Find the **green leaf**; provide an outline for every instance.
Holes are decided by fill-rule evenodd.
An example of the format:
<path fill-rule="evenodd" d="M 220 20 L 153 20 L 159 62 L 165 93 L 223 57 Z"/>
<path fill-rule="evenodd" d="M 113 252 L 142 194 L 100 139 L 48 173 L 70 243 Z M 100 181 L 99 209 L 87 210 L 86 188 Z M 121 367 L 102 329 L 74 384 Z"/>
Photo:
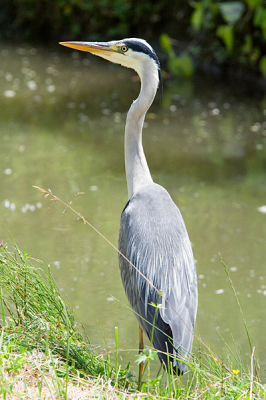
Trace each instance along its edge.
<path fill-rule="evenodd" d="M 247 34 L 246 36 L 245 34 L 244 42 L 242 46 L 242 49 L 241 50 L 243 54 L 250 54 L 252 50 L 253 43 L 252 36 Z"/>
<path fill-rule="evenodd" d="M 229 53 L 231 53 L 233 48 L 234 42 L 234 36 L 233 25 L 219 25 L 216 31 L 216 35 L 223 41 Z"/>
<path fill-rule="evenodd" d="M 155 385 L 162 379 L 162 375 L 159 375 L 159 376 L 149 381 L 149 384 L 153 386 Z"/>
<path fill-rule="evenodd" d="M 221 13 L 226 23 L 231 24 L 235 24 L 241 18 L 245 8 L 244 4 L 241 2 L 225 2 L 223 3 L 218 3 L 218 6 Z"/>
<path fill-rule="evenodd" d="M 255 26 L 257 26 L 261 28 L 264 39 L 266 39 L 266 9 L 262 7 L 257 7 L 254 14 L 254 19 L 253 21 Z"/>
<path fill-rule="evenodd" d="M 255 8 L 261 5 L 262 1 L 263 0 L 245 0 L 245 1 L 248 5 L 250 8 Z"/>
<path fill-rule="evenodd" d="M 265 79 L 266 77 L 266 56 L 262 56 L 259 62 L 259 67 L 260 71 L 264 77 Z"/>
<path fill-rule="evenodd" d="M 185 77 L 189 77 L 188 78 L 192 76 L 194 71 L 194 68 L 191 57 L 186 53 L 184 52 L 178 56 L 177 56 L 168 60 L 168 66 L 171 73 L 177 76 Z"/>
<path fill-rule="evenodd" d="M 174 57 L 174 53 L 171 42 L 170 37 L 166 34 L 161 34 L 160 39 L 160 43 L 163 50 L 167 53 L 169 57 Z"/>
<path fill-rule="evenodd" d="M 157 356 L 157 351 L 155 351 L 149 348 L 145 349 L 137 356 L 136 362 L 139 364 L 143 362 L 145 362 L 149 359 L 150 360 L 156 360 Z"/>
<path fill-rule="evenodd" d="M 203 24 L 204 20 L 204 10 L 203 6 L 201 2 L 197 2 L 196 4 L 195 2 L 195 9 L 192 14 L 191 17 L 191 23 L 193 27 L 196 31 L 199 31 L 201 28 Z"/>

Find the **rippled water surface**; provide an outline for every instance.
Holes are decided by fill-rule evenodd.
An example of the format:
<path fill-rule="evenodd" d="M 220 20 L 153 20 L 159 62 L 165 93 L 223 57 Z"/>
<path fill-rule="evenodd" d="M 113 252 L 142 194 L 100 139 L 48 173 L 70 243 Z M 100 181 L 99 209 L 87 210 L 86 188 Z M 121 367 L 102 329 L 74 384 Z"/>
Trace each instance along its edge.
<path fill-rule="evenodd" d="M 64 207 L 56 203 L 47 211 L 49 204 L 32 185 L 50 189 L 65 201 L 73 200 L 73 207 L 113 243 L 117 244 L 120 214 L 127 201 L 127 193 L 124 168 L 123 138 L 126 113 L 132 101 L 138 94 L 139 84 L 134 72 L 68 49 L 41 49 L 0 45 L 0 224 L 1 240 L 10 241 L 5 225 L 20 247 L 51 266 L 53 274 L 61 290 L 66 293 L 86 328 L 92 343 L 102 347 L 101 340 L 105 339 L 109 347 L 114 348 L 114 327 L 118 326 L 120 346 L 126 349 L 137 348 L 138 331 L 136 322 L 126 300 L 120 279 L 116 252 L 97 234 L 69 211 L 63 214 Z M 192 243 L 197 266 L 199 286 L 199 305 L 196 332 L 220 356 L 224 347 L 221 336 L 226 340 L 230 347 L 241 346 L 244 356 L 250 353 L 241 316 L 219 254 L 223 257 L 240 300 L 254 346 L 261 365 L 265 367 L 266 346 L 264 336 L 266 325 L 265 311 L 266 305 L 266 97 L 256 89 L 244 87 L 240 81 L 226 84 L 215 78 L 196 77 L 193 82 L 165 82 L 163 105 L 159 94 L 147 116 L 143 136 L 145 152 L 154 180 L 167 188 L 183 215 Z M 79 196 L 73 196 L 78 192 L 85 192 Z"/>

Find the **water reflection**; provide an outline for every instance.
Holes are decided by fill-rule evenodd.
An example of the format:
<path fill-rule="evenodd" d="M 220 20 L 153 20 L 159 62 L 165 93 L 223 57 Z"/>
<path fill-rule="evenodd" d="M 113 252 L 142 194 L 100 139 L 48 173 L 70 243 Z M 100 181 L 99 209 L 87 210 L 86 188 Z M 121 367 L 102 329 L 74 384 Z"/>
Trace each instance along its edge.
<path fill-rule="evenodd" d="M 137 326 L 133 315 L 123 304 L 128 305 L 121 285 L 116 254 L 107 243 L 69 212 L 62 214 L 63 208 L 56 204 L 47 212 L 48 203 L 33 189 L 32 185 L 49 188 L 66 201 L 73 200 L 74 206 L 113 243 L 117 243 L 120 214 L 127 200 L 127 194 L 124 169 L 123 138 L 126 113 L 132 101 L 138 94 L 139 87 L 134 73 L 79 53 L 39 49 L 2 46 L 0 70 L 0 177 L 1 181 L 0 204 L 0 220 L 8 229 L 21 247 L 50 265 L 61 290 L 66 292 L 86 328 L 93 343 L 99 344 L 100 328 L 111 348 L 114 341 L 114 327 L 119 326 L 120 345 L 128 349 L 137 348 Z M 220 252 L 228 267 L 246 317 L 251 336 L 262 366 L 266 351 L 261 334 L 265 329 L 266 278 L 265 274 L 266 222 L 265 217 L 266 189 L 266 97 L 259 92 L 249 93 L 238 84 L 227 86 L 223 83 L 198 76 L 193 82 L 166 82 L 162 107 L 159 95 L 147 116 L 144 131 L 144 148 L 155 181 L 166 187 L 182 211 L 193 246 L 199 278 L 199 310 L 196 330 L 198 335 L 220 354 L 223 346 L 216 329 L 233 348 L 232 336 L 245 353 L 248 349 L 240 313 L 220 260 Z M 7 240 L 8 235 L 3 228 L 0 239 Z M 80 190 L 84 195 L 73 197 Z"/>

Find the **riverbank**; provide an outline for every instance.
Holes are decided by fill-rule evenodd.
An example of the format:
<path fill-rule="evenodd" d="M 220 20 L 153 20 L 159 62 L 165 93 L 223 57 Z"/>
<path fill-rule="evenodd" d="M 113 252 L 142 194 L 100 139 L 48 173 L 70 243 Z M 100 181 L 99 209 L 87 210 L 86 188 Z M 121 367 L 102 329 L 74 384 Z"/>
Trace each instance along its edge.
<path fill-rule="evenodd" d="M 43 266 L 40 261 L 33 260 L 27 253 L 23 253 L 14 245 L 8 247 L 1 242 L 0 253 L 1 312 L 0 363 L 0 397 L 4 399 L 31 398 L 49 399 L 84 399 L 95 397 L 112 399 L 137 397 L 146 398 L 210 398 L 240 398 L 257 399 L 266 398 L 266 387 L 259 375 L 259 369 L 255 355 L 255 349 L 251 347 L 250 365 L 243 365 L 240 354 L 224 347 L 221 351 L 222 356 L 218 356 L 195 338 L 195 347 L 199 347 L 188 363 L 188 372 L 181 378 L 159 371 L 157 376 L 151 376 L 150 367 L 154 353 L 151 348 L 145 353 L 146 361 L 146 375 L 140 388 L 130 370 L 130 363 L 124 371 L 118 363 L 118 347 L 109 352 L 102 350 L 104 354 L 96 354 L 80 324 L 75 321 L 72 307 L 62 297 L 48 267 Z"/>

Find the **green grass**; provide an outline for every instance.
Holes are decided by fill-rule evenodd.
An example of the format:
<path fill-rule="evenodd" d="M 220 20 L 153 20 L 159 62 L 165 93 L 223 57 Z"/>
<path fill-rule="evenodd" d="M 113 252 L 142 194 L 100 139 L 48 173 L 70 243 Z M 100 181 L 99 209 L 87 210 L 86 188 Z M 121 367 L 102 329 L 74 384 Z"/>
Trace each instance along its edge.
<path fill-rule="evenodd" d="M 0 341 L 0 398 L 6 399 L 27 398 L 40 398 L 67 399 L 95 397 L 106 398 L 119 398 L 141 396 L 141 398 L 228 399 L 266 399 L 266 386 L 260 380 L 258 367 L 251 344 L 250 364 L 245 366 L 241 360 L 241 355 L 228 349 L 225 344 L 224 355 L 219 358 L 200 341 L 196 352 L 188 362 L 188 372 L 181 378 L 160 369 L 157 375 L 152 376 L 150 366 L 153 361 L 155 353 L 152 348 L 145 349 L 140 360 L 146 362 L 146 377 L 138 389 L 137 378 L 130 373 L 130 364 L 123 370 L 119 364 L 118 330 L 115 330 L 115 340 L 114 359 L 99 357 L 91 346 L 81 325 L 75 322 L 73 309 L 62 297 L 48 267 L 18 249 L 15 244 L 10 246 L 0 244 L 0 308 L 1 318 Z"/>

